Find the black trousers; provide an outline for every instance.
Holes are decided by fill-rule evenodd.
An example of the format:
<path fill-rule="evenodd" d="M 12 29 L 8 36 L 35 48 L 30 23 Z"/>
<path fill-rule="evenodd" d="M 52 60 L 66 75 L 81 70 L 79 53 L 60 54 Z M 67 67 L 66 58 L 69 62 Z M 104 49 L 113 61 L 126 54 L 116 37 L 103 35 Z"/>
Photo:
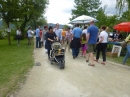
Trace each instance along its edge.
<path fill-rule="evenodd" d="M 102 53 L 103 60 L 105 63 L 106 59 L 106 53 L 107 43 L 100 43 L 98 44 L 97 45 L 97 49 L 96 58 L 98 61 L 100 54 L 101 51 Z"/>
<path fill-rule="evenodd" d="M 50 53 L 51 49 L 47 49 L 48 51 L 48 58 L 50 58 Z"/>

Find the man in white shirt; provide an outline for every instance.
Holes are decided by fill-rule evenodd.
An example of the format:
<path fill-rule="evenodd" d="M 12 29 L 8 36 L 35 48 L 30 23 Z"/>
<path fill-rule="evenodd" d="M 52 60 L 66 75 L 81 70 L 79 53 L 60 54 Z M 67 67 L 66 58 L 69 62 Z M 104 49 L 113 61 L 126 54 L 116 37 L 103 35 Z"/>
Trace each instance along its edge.
<path fill-rule="evenodd" d="M 62 31 L 63 30 L 59 29 L 59 24 L 57 22 L 56 26 L 57 27 L 53 29 L 55 30 L 53 30 L 57 36 L 59 41 L 61 42 L 62 40 Z"/>

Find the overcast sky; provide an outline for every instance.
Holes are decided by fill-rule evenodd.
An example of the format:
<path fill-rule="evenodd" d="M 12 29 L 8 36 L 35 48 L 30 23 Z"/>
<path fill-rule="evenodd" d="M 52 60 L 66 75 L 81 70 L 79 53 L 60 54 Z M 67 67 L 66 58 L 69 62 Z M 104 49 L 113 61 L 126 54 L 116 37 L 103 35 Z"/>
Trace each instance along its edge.
<path fill-rule="evenodd" d="M 47 9 L 46 10 L 45 17 L 46 15 L 48 23 L 54 23 L 67 24 L 69 23 L 69 19 L 71 16 L 71 9 L 75 8 L 73 7 L 74 3 L 74 0 L 49 0 L 50 4 L 49 4 Z M 106 12 L 109 14 L 115 14 L 116 12 L 115 6 L 116 4 L 116 0 L 101 0 L 102 2 L 102 6 L 107 5 Z"/>

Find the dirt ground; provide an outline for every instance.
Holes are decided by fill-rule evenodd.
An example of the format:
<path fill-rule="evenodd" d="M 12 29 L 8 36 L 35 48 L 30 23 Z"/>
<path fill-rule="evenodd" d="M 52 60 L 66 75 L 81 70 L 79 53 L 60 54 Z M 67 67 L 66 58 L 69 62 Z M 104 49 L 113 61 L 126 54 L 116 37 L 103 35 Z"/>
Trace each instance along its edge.
<path fill-rule="evenodd" d="M 61 70 L 58 66 L 59 65 L 55 64 L 51 65 L 49 60 L 48 59 L 47 54 L 45 54 L 45 49 L 43 48 L 39 48 L 34 51 L 35 62 L 40 62 L 42 66 L 34 66 L 31 71 L 30 71 L 26 82 L 15 96 L 16 97 L 130 97 L 130 68 L 126 66 L 127 67 L 120 66 L 120 64 L 113 65 L 113 64 L 108 63 L 105 65 L 101 65 L 100 63 L 96 63 L 96 67 L 90 67 L 86 61 L 85 63 L 85 58 L 79 56 L 77 59 L 73 59 L 71 54 L 72 53 L 67 51 L 65 55 L 66 57 L 65 69 Z"/>

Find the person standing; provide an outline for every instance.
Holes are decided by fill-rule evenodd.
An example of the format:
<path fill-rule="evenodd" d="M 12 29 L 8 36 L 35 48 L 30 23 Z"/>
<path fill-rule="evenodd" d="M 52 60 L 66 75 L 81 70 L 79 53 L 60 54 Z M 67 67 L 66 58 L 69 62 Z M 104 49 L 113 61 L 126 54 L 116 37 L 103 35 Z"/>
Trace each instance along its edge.
<path fill-rule="evenodd" d="M 86 57 L 86 53 L 87 47 L 86 43 L 87 41 L 86 37 L 86 33 L 83 33 L 80 40 L 81 40 L 81 45 L 82 53 L 81 57 L 82 55 L 85 59 Z"/>
<path fill-rule="evenodd" d="M 43 40 L 42 36 L 43 32 L 41 28 L 40 30 L 40 36 L 41 48 L 43 45 Z"/>
<path fill-rule="evenodd" d="M 67 30 L 63 29 L 62 34 L 62 39 L 63 45 L 65 42 L 66 31 Z"/>
<path fill-rule="evenodd" d="M 40 39 L 41 41 L 40 36 L 40 25 L 36 30 L 36 48 L 41 48 L 41 44 Z"/>
<path fill-rule="evenodd" d="M 106 59 L 106 52 L 108 40 L 108 33 L 106 31 L 106 27 L 104 26 L 101 27 L 102 30 L 99 36 L 99 41 L 97 43 L 97 47 L 96 60 L 94 61 L 98 62 L 100 54 L 100 52 L 102 52 L 103 62 L 101 64 L 105 65 Z"/>
<path fill-rule="evenodd" d="M 71 45 L 73 58 L 74 59 L 78 56 L 79 52 L 79 48 L 81 47 L 80 41 L 81 33 L 82 35 L 82 30 L 83 29 L 79 28 L 79 24 L 76 24 L 76 27 L 73 29 L 72 34 L 72 38 L 73 38 L 71 42 Z"/>
<path fill-rule="evenodd" d="M 86 57 L 86 62 L 88 62 L 90 57 L 91 61 L 91 63 L 87 65 L 91 66 L 95 66 L 94 61 L 94 55 L 93 55 L 96 43 L 97 43 L 98 31 L 99 33 L 98 27 L 94 25 L 94 21 L 92 19 L 90 22 L 90 25 L 87 30 L 87 38 L 88 50 L 88 54 L 89 52 L 87 59 Z"/>
<path fill-rule="evenodd" d="M 62 31 L 63 30 L 59 29 L 59 24 L 57 23 L 55 28 L 53 30 L 57 36 L 59 41 L 62 42 Z"/>
<path fill-rule="evenodd" d="M 51 45 L 54 40 L 58 40 L 58 38 L 54 32 L 53 33 L 53 28 L 50 26 L 47 33 L 46 34 L 46 39 L 45 48 L 47 49 L 48 53 L 48 59 L 50 59 L 50 50 L 52 50 Z"/>
<path fill-rule="evenodd" d="M 46 26 L 44 26 L 44 29 L 42 34 L 43 46 L 45 46 L 46 38 L 46 36 L 45 36 L 48 30 L 48 27 Z"/>
<path fill-rule="evenodd" d="M 48 30 L 48 27 L 46 26 L 44 26 L 44 29 L 42 34 L 43 46 L 45 46 L 46 40 L 46 34 Z M 45 51 L 47 54 L 47 49 Z"/>
<path fill-rule="evenodd" d="M 65 52 L 67 47 L 68 47 L 68 51 L 70 51 L 70 47 L 71 37 L 72 34 L 69 27 L 68 27 L 66 32 L 65 41 L 66 39 L 65 44 Z"/>
<path fill-rule="evenodd" d="M 82 35 L 84 32 L 87 36 L 87 26 L 85 26 L 83 32 L 82 30 Z"/>
<path fill-rule="evenodd" d="M 127 52 L 123 60 L 122 64 L 125 65 L 127 60 L 130 56 L 130 33 L 129 36 L 124 40 L 128 43 L 126 47 L 127 51 Z"/>
<path fill-rule="evenodd" d="M 31 34 L 33 34 L 31 28 L 32 27 L 29 27 L 27 32 L 28 36 L 28 45 L 31 45 L 32 43 L 32 39 L 33 35 Z"/>
<path fill-rule="evenodd" d="M 16 32 L 17 44 L 19 47 L 20 45 L 21 36 L 22 36 L 20 28 L 18 28 Z"/>

